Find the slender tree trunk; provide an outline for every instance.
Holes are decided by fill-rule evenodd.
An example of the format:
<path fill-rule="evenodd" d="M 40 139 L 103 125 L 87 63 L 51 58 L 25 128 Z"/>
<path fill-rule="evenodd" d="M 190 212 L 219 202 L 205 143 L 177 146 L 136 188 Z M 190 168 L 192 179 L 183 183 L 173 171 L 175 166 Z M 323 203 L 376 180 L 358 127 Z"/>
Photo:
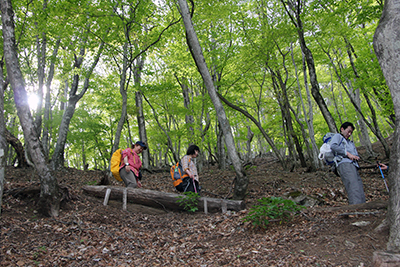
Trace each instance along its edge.
<path fill-rule="evenodd" d="M 304 78 L 304 84 L 306 91 L 308 107 L 308 117 L 306 122 L 307 122 L 308 129 L 313 151 L 315 160 L 319 162 L 320 162 L 320 166 L 324 166 L 322 162 L 318 160 L 319 149 L 316 143 L 315 138 L 315 133 L 313 125 L 313 117 L 314 119 L 313 113 L 314 115 L 312 100 L 308 84 L 307 73 L 307 68 L 305 60 L 304 53 L 302 53 L 302 62 L 303 70 L 302 70 Z"/>
<path fill-rule="evenodd" d="M 247 126 L 247 135 L 246 150 L 247 148 L 245 160 L 247 162 L 251 162 L 252 160 L 252 154 L 251 143 L 253 139 L 254 135 L 254 134 L 251 130 L 250 126 Z"/>
<path fill-rule="evenodd" d="M 358 122 L 359 127 L 360 131 L 360 139 L 361 145 L 365 147 L 368 155 L 368 158 L 374 158 L 376 155 L 373 150 L 368 131 L 367 127 L 363 119 L 359 119 Z M 345 37 L 345 39 L 347 46 L 347 53 L 356 79 L 359 79 L 359 75 L 355 65 L 354 62 L 351 50 L 351 45 L 347 39 Z M 355 104 L 359 107 L 361 107 L 360 89 L 358 87 L 357 89 L 353 90 L 352 89 L 355 100 Z M 349 83 L 351 83 L 350 80 Z"/>
<path fill-rule="evenodd" d="M 201 140 L 202 144 L 205 144 L 205 137 L 210 127 L 211 123 L 210 115 L 208 111 L 206 112 L 205 119 L 202 118 L 204 118 L 205 108 L 206 110 L 204 103 L 204 94 L 203 96 L 203 102 L 201 115 L 200 120 Z M 202 171 L 205 163 L 207 164 L 207 160 L 205 151 L 202 151 L 202 153 L 203 157 L 199 157 L 198 164 L 198 168 L 200 173 Z M 206 124 L 203 128 L 203 120 L 207 121 L 206 122 Z M 206 149 L 207 146 L 206 145 L 202 146 Z"/>
<path fill-rule="evenodd" d="M 224 142 L 224 138 L 222 130 L 220 125 L 217 121 L 218 126 L 216 128 L 217 142 L 216 147 L 217 145 L 217 152 L 216 154 L 218 159 L 218 163 L 219 169 L 224 170 L 226 169 L 226 164 L 227 166 L 226 159 L 226 155 Z"/>
<path fill-rule="evenodd" d="M 44 75 L 45 61 L 46 39 L 45 34 L 43 34 L 42 43 L 43 41 L 42 45 L 40 42 L 39 37 L 37 41 L 38 63 L 38 89 L 36 92 L 38 103 L 36 109 L 36 114 L 34 124 L 35 122 L 35 128 L 37 129 L 38 137 L 40 135 L 42 123 L 42 111 L 43 95 Z"/>
<path fill-rule="evenodd" d="M 202 77 L 216 111 L 217 116 L 222 128 L 229 156 L 231 160 L 236 173 L 234 196 L 235 199 L 242 199 L 245 197 L 248 185 L 248 179 L 244 171 L 236 150 L 234 140 L 224 108 L 218 97 L 204 58 L 201 47 L 194 29 L 191 19 L 188 6 L 186 0 L 178 0 L 182 17 L 185 25 L 188 45 L 197 67 Z"/>
<path fill-rule="evenodd" d="M 185 116 L 185 120 L 186 124 L 188 127 L 190 135 L 189 140 L 192 140 L 194 137 L 194 127 L 193 129 L 194 122 L 194 118 L 191 111 L 190 106 L 190 91 L 188 86 L 184 77 L 183 77 L 181 82 L 175 73 L 174 75 L 180 86 L 182 90 L 183 99 L 184 103 L 184 107 L 186 108 L 188 113 Z"/>
<path fill-rule="evenodd" d="M 46 83 L 46 90 L 45 103 L 44 116 L 43 135 L 42 142 L 43 150 L 47 160 L 49 156 L 50 137 L 49 135 L 50 129 L 50 125 L 49 127 L 50 122 L 51 104 L 51 85 L 54 75 L 55 58 L 56 58 L 60 44 L 61 40 L 62 39 L 58 38 L 53 52 L 48 77 Z"/>
<path fill-rule="evenodd" d="M 147 135 L 145 122 L 143 108 L 143 97 L 141 91 L 137 91 L 135 94 L 136 105 L 138 113 L 137 116 L 139 132 L 139 139 L 147 144 L 148 143 L 147 139 Z M 150 163 L 150 147 L 148 147 L 148 149 L 143 151 L 142 154 L 143 168 L 148 169 L 149 169 Z"/>
<path fill-rule="evenodd" d="M 29 109 L 29 105 L 27 101 L 27 94 L 25 88 L 24 80 L 19 66 L 16 49 L 13 17 L 14 13 L 12 7 L 11 0 L 1 0 L 2 19 L 4 47 L 4 55 L 6 62 L 8 76 L 10 80 L 11 86 L 14 92 L 14 99 L 18 114 L 24 133 L 25 139 L 27 143 L 38 174 L 40 178 L 40 183 L 41 189 L 40 196 L 39 211 L 44 215 L 57 217 L 59 213 L 59 209 L 60 201 L 58 183 L 56 178 L 51 175 L 50 170 L 46 163 L 45 158 L 40 148 L 40 144 L 31 114 Z"/>
<path fill-rule="evenodd" d="M 120 76 L 119 90 L 122 97 L 122 104 L 121 115 L 115 132 L 115 136 L 113 145 L 110 157 L 109 167 L 110 167 L 112 154 L 119 148 L 122 130 L 126 120 L 127 112 L 127 89 L 126 81 L 128 66 L 128 42 L 126 42 L 123 47 L 122 63 L 122 67 L 121 71 Z"/>
<path fill-rule="evenodd" d="M 311 170 L 315 170 L 319 168 L 319 164 L 318 155 L 319 152 L 315 142 L 315 138 L 310 139 L 310 136 L 305 129 L 305 128 L 298 114 L 291 108 L 292 112 L 294 115 L 298 124 L 299 124 L 305 144 L 308 156 L 309 156 L 311 163 Z M 293 64 L 295 69 L 297 85 L 298 89 L 298 94 L 300 101 L 301 106 L 304 116 L 304 120 L 306 123 L 307 127 L 310 133 L 310 127 L 314 127 L 311 124 L 311 126 L 306 122 L 308 122 L 308 118 L 304 102 L 302 95 L 299 76 L 298 75 L 297 67 L 296 63 L 294 59 L 292 44 L 291 45 L 291 55 Z M 301 109 L 299 109 L 299 113 L 301 113 Z M 310 144 L 310 143 L 310 141 L 315 143 Z"/>
<path fill-rule="evenodd" d="M 42 126 L 42 110 L 43 96 L 43 92 L 45 73 L 46 53 L 47 39 L 46 32 L 42 32 L 40 38 L 40 33 L 36 37 L 37 57 L 38 65 L 37 69 L 38 83 L 38 90 L 37 92 L 38 104 L 36 108 L 36 117 L 34 122 L 37 130 L 37 134 L 40 139 L 41 128 Z M 47 0 L 43 1 L 43 10 L 47 9 Z M 37 21 L 35 24 L 37 25 Z"/>
<path fill-rule="evenodd" d="M 144 115 L 143 108 L 143 100 L 141 88 L 141 74 L 143 69 L 144 63 L 144 57 L 139 57 L 136 59 L 136 63 L 134 67 L 134 80 L 135 88 L 140 89 L 135 92 L 135 99 L 137 111 L 137 117 L 139 133 L 139 137 L 142 142 L 148 143 L 147 139 L 147 135 Z M 142 153 L 143 169 L 149 169 L 150 163 L 150 146 L 148 149 L 143 151 Z"/>
<path fill-rule="evenodd" d="M 0 217 L 1 215 L 2 199 L 4 188 L 5 169 L 6 163 L 6 158 L 7 142 L 5 136 L 6 126 L 4 118 L 4 93 L 6 86 L 4 79 L 3 70 L 4 72 L 4 64 L 3 60 L 0 60 L 0 71 L 1 69 L 0 78 Z"/>
<path fill-rule="evenodd" d="M 299 141 L 297 136 L 294 130 L 292 119 L 290 112 L 290 106 L 289 99 L 287 95 L 287 93 L 286 82 L 283 80 L 281 75 L 279 71 L 273 72 L 271 69 L 271 73 L 273 73 L 273 75 L 276 85 L 279 86 L 282 92 L 282 102 L 283 100 L 282 106 L 285 122 L 286 129 L 288 130 L 288 134 L 294 144 L 301 163 L 302 168 L 303 167 L 307 167 L 306 163 L 302 148 Z"/>
<path fill-rule="evenodd" d="M 67 78 L 64 82 L 63 94 L 63 98 L 66 99 L 68 99 L 69 83 Z M 61 101 L 60 104 L 60 111 L 65 111 L 66 109 L 66 103 L 63 101 Z"/>
<path fill-rule="evenodd" d="M 103 40 L 100 45 L 92 63 L 87 73 L 85 78 L 83 87 L 80 93 L 76 94 L 78 89 L 79 83 L 79 74 L 75 74 L 73 80 L 70 93 L 69 94 L 68 105 L 65 111 L 60 125 L 58 138 L 52 159 L 52 167 L 54 171 L 64 166 L 64 152 L 69 126 L 70 123 L 74 114 L 77 102 L 81 99 L 86 92 L 89 86 L 90 77 L 99 60 L 100 56 L 102 53 L 104 46 Z M 85 45 L 83 45 L 80 51 L 80 55 L 76 57 L 74 67 L 76 68 L 80 68 L 83 62 L 83 57 L 85 53 Z"/>
<path fill-rule="evenodd" d="M 339 110 L 337 102 L 337 98 L 334 93 L 334 83 L 333 76 L 330 70 L 331 83 L 331 87 L 330 85 L 332 95 L 332 99 L 335 109 L 335 111 L 339 119 L 339 123 L 341 126 L 343 122 L 340 111 Z M 340 96 L 342 100 L 341 94 L 340 92 Z M 346 110 L 344 110 L 344 111 L 346 115 Z"/>
<path fill-rule="evenodd" d="M 301 49 L 305 57 L 309 73 L 310 78 L 311 88 L 312 95 L 314 99 L 319 107 L 322 114 L 331 132 L 337 132 L 337 127 L 334 119 L 329 111 L 325 102 L 321 94 L 316 72 L 315 64 L 311 50 L 307 47 L 304 35 L 305 30 L 303 26 L 303 23 L 301 18 L 302 6 L 301 6 L 303 2 L 299 1 L 293 1 L 285 2 L 284 0 L 280 0 L 283 5 L 292 22 L 296 28 L 298 35 Z M 290 5 L 287 4 L 290 3 Z"/>
<path fill-rule="evenodd" d="M 88 165 L 86 161 L 86 155 L 85 146 L 85 142 L 82 138 L 81 143 L 82 141 L 81 147 L 82 145 L 82 155 L 81 153 L 82 158 L 83 170 L 87 171 L 86 170 L 88 169 Z"/>
<path fill-rule="evenodd" d="M 400 163 L 400 76 L 400 0 L 386 0 L 385 2 L 382 16 L 374 36 L 374 48 L 382 70 L 391 93 L 396 119 L 396 126 L 393 141 L 390 162 L 390 169 L 388 177 L 390 196 L 387 217 L 390 224 L 390 233 L 387 248 L 390 251 L 400 252 Z"/>

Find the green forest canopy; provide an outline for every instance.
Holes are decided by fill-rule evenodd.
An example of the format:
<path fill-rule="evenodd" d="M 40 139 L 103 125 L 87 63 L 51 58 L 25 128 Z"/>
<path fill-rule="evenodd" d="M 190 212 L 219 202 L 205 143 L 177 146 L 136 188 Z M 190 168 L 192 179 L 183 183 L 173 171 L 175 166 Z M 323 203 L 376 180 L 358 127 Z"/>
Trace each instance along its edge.
<path fill-rule="evenodd" d="M 185 32 L 175 1 L 23 1 L 13 0 L 20 65 L 25 77 L 26 89 L 37 96 L 39 107 L 33 111 L 36 120 L 41 117 L 41 140 L 44 136 L 43 128 L 49 129 L 48 150 L 50 159 L 59 135 L 58 131 L 71 90 L 74 75 L 86 76 L 102 41 L 106 44 L 99 61 L 90 77 L 88 90 L 77 104 L 69 129 L 65 151 L 66 166 L 82 169 L 86 163 L 92 168 L 107 169 L 118 123 L 121 116 L 122 100 L 120 86 L 122 81 L 127 93 L 127 122 L 123 129 L 119 146 L 125 148 L 132 141 L 138 140 L 136 92 L 141 92 L 144 99 L 143 108 L 149 147 L 154 166 L 173 162 L 167 146 L 167 132 L 180 156 L 191 142 L 198 144 L 202 150 L 217 154 L 218 123 L 212 104 L 186 44 Z M 297 138 L 305 154 L 314 141 L 319 148 L 323 136 L 329 128 L 312 94 L 310 71 L 299 40 L 299 30 L 304 33 L 305 43 L 312 55 L 320 93 L 338 127 L 347 120 L 358 126 L 353 139 L 359 145 L 368 140 L 358 135 L 364 125 L 371 142 L 378 141 L 377 130 L 385 137 L 393 133 L 394 113 L 390 95 L 372 47 L 372 39 L 384 5 L 378 1 L 255 1 L 207 1 L 194 1 L 192 19 L 210 71 L 218 91 L 226 100 L 245 111 L 258 121 L 281 153 L 298 155 L 299 151 L 294 149 L 293 138 Z M 246 146 L 250 129 L 255 135 L 250 147 L 252 156 L 269 152 L 271 148 L 258 128 L 250 119 L 231 107 L 225 107 L 239 151 L 243 156 L 249 152 Z M 23 141 L 23 136 L 16 112 L 11 89 L 7 88 L 5 95 L 5 111 L 7 129 Z M 127 80 L 121 81 L 124 58 L 128 60 Z M 44 119 L 46 92 L 49 92 L 49 119 Z M 82 67 L 77 68 L 73 62 L 84 51 Z M 54 78 L 50 79 L 51 64 L 54 64 Z M 85 86 L 82 78 L 78 86 L 78 91 Z M 44 66 L 44 73 L 40 73 L 40 66 Z M 183 91 L 188 93 L 185 103 Z M 10 151 L 8 164 L 13 159 Z M 187 116 L 194 118 L 189 123 Z"/>

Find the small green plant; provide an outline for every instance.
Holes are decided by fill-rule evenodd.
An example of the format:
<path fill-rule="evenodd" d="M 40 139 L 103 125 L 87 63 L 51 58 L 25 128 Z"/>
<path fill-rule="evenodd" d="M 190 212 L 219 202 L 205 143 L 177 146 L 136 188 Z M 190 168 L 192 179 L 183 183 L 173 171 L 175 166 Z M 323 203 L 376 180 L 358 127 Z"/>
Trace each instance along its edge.
<path fill-rule="evenodd" d="M 177 199 L 178 197 L 177 203 L 179 203 L 179 206 L 184 207 L 182 208 L 186 211 L 194 212 L 198 210 L 197 203 L 198 205 L 198 198 L 200 197 L 198 193 L 192 192 L 184 192 L 183 195 L 178 196 Z"/>
<path fill-rule="evenodd" d="M 97 183 L 97 181 L 90 181 L 85 184 L 89 185 L 96 185 Z"/>
<path fill-rule="evenodd" d="M 270 220 L 277 220 L 281 223 L 283 221 L 287 221 L 292 218 L 292 214 L 305 208 L 304 206 L 299 206 L 293 201 L 288 199 L 284 199 L 280 197 L 272 197 L 268 198 L 264 198 L 257 200 L 259 203 L 258 205 L 254 205 L 250 210 L 247 216 L 242 219 L 246 222 L 251 221 L 254 227 L 260 227 L 265 229 L 270 222 Z"/>

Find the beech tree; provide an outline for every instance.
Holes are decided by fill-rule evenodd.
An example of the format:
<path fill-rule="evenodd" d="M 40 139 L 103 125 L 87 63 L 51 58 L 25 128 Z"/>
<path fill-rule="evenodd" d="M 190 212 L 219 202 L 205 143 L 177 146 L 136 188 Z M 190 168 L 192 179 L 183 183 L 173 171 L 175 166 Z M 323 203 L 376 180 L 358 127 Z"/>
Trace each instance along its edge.
<path fill-rule="evenodd" d="M 390 226 L 390 230 L 389 239 L 387 245 L 387 250 L 396 252 L 400 252 L 400 162 L 400 27 L 400 0 L 386 0 L 384 6 L 382 16 L 374 36 L 374 48 L 382 70 L 391 93 L 393 101 L 395 114 L 395 131 L 391 150 L 390 167 L 388 178 L 390 196 L 387 216 Z"/>
<path fill-rule="evenodd" d="M 37 172 L 40 178 L 40 196 L 39 211 L 46 216 L 50 216 L 57 217 L 59 213 L 60 201 L 59 191 L 57 179 L 51 175 L 50 169 L 46 163 L 44 154 L 42 152 L 40 143 L 38 138 L 37 133 L 27 100 L 27 96 L 24 79 L 19 66 L 16 49 L 14 25 L 14 12 L 12 6 L 11 0 L 1 0 L 2 23 L 3 29 L 4 55 L 9 80 L 14 93 L 14 99 L 20 121 L 23 129 L 26 142 Z"/>
<path fill-rule="evenodd" d="M 104 42 L 101 42 L 92 62 L 90 66 L 85 75 L 84 84 L 82 87 L 80 92 L 78 92 L 79 87 L 80 75 L 75 73 L 73 76 L 73 80 L 69 94 L 68 104 L 63 117 L 59 130 L 58 138 L 52 159 L 52 165 L 53 171 L 63 167 L 64 161 L 64 151 L 67 138 L 68 131 L 69 125 L 75 111 L 77 103 L 83 96 L 89 88 L 89 83 L 90 77 L 99 60 L 104 48 Z M 79 69 L 82 67 L 83 62 L 86 49 L 87 36 L 81 40 L 81 46 L 79 50 L 79 54 L 75 54 L 74 64 L 74 68 Z"/>
<path fill-rule="evenodd" d="M 219 122 L 223 131 L 228 154 L 231 160 L 236 173 L 234 196 L 235 199 L 244 199 L 247 189 L 248 183 L 248 179 L 244 171 L 237 153 L 232 133 L 230 127 L 223 105 L 219 99 L 206 63 L 202 51 L 201 47 L 192 23 L 191 16 L 186 0 L 178 0 L 181 14 L 185 26 L 188 46 L 198 69 L 202 77 L 211 99 L 214 105 Z"/>
<path fill-rule="evenodd" d="M 331 132 L 337 132 L 337 127 L 334 119 L 329 111 L 320 91 L 320 88 L 317 77 L 317 72 L 315 66 L 315 62 L 314 57 L 312 52 L 309 48 L 306 42 L 305 37 L 305 32 L 304 23 L 302 19 L 302 14 L 307 4 L 307 0 L 287 0 L 289 1 L 280 0 L 297 31 L 301 49 L 305 57 L 305 60 L 307 64 L 309 77 L 310 77 L 311 89 L 312 95 L 314 99 L 319 107 L 321 112 L 324 117 L 327 124 Z"/>

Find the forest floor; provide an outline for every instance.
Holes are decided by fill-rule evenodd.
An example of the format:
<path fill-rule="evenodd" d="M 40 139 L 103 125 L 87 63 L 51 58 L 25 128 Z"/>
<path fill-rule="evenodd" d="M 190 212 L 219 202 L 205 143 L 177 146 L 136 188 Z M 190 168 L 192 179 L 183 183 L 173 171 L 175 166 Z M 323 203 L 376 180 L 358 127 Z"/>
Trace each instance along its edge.
<path fill-rule="evenodd" d="M 37 195 L 26 193 L 20 195 L 18 189 L 37 186 L 38 178 L 32 169 L 19 169 L 7 166 L 5 178 L 5 189 L 0 220 L 0 266 L 205 266 L 372 266 L 373 251 L 385 250 L 389 231 L 374 231 L 386 216 L 386 208 L 355 209 L 347 204 L 347 199 L 341 179 L 327 170 L 308 172 L 303 168 L 298 168 L 291 172 L 284 170 L 274 158 L 254 159 L 254 165 L 247 170 L 249 185 L 246 210 L 240 212 L 216 213 L 211 214 L 167 211 L 128 203 L 127 211 L 122 211 L 122 202 L 110 201 L 108 206 L 103 206 L 103 199 L 88 196 L 83 193 L 82 186 L 99 182 L 104 174 L 100 171 L 82 171 L 68 168 L 56 173 L 60 185 L 69 188 L 69 201 L 64 204 L 58 218 L 45 218 L 40 216 L 36 209 Z M 288 222 L 282 223 L 271 222 L 266 229 L 257 229 L 243 219 L 257 199 L 273 196 L 283 196 L 293 190 L 323 200 L 321 204 L 305 209 Z M 218 170 L 216 166 L 211 166 L 200 174 L 200 182 L 207 196 L 213 197 L 230 195 L 234 172 Z M 370 168 L 376 161 L 361 161 L 361 174 L 368 203 L 380 203 L 388 200 L 388 195 L 379 169 Z M 143 188 L 170 192 L 174 192 L 168 172 L 151 174 L 145 173 L 143 180 Z M 384 155 L 379 144 L 374 144 L 374 151 Z M 363 148 L 358 150 L 363 156 Z"/>

